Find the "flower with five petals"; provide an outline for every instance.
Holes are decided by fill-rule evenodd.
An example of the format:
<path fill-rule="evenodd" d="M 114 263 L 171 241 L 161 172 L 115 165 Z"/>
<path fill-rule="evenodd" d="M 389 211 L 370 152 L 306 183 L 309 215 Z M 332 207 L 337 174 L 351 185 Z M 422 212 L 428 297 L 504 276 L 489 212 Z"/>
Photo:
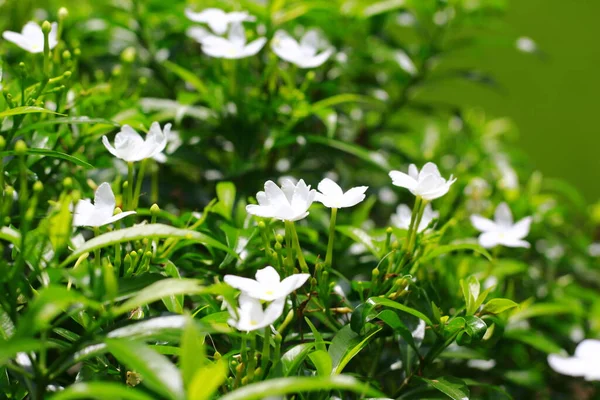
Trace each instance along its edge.
<path fill-rule="evenodd" d="M 247 44 L 246 34 L 241 23 L 237 23 L 232 23 L 229 29 L 227 38 L 210 34 L 203 35 L 188 33 L 202 45 L 202 51 L 207 55 L 214 58 L 235 59 L 239 59 L 249 57 L 257 54 L 263 47 L 268 39 L 261 37 Z"/>
<path fill-rule="evenodd" d="M 272 49 L 280 58 L 293 64 L 301 68 L 314 68 L 323 64 L 333 53 L 333 48 L 327 46 L 325 41 L 320 38 L 316 30 L 310 30 L 306 32 L 299 42 L 292 37 L 285 31 L 279 30 L 275 34 L 271 44 Z M 322 52 L 318 54 L 318 50 L 325 48 Z"/>
<path fill-rule="evenodd" d="M 345 192 L 341 188 L 339 185 L 329 178 L 324 178 L 318 185 L 319 192 L 316 193 L 315 200 L 322 203 L 325 207 L 332 208 L 342 208 L 351 207 L 359 203 L 365 199 L 365 191 L 369 188 L 366 186 L 361 186 L 352 188 Z"/>
<path fill-rule="evenodd" d="M 239 330 L 248 332 L 263 328 L 273 324 L 281 315 L 283 311 L 285 303 L 285 298 L 280 299 L 272 302 L 264 310 L 260 301 L 243 293 L 238 298 L 239 306 L 236 313 L 232 308 L 228 306 L 231 317 L 228 321 L 229 325 Z"/>
<path fill-rule="evenodd" d="M 478 239 L 481 246 L 487 248 L 491 248 L 497 245 L 501 245 L 509 247 L 520 247 L 529 248 L 531 244 L 523 239 L 528 235 L 532 220 L 531 216 L 522 219 L 514 224 L 513 217 L 509 206 L 503 202 L 498 205 L 495 211 L 494 217 L 494 221 L 488 219 L 476 214 L 472 215 L 470 218 L 472 225 L 477 229 L 482 232 Z"/>
<path fill-rule="evenodd" d="M 392 179 L 392 183 L 396 186 L 407 188 L 413 194 L 427 201 L 431 201 L 444 195 L 448 192 L 450 187 L 457 179 L 452 176 L 447 180 L 442 177 L 436 165 L 431 162 L 427 162 L 420 171 L 414 164 L 410 164 L 408 174 L 395 170 L 390 172 L 389 175 Z"/>
<path fill-rule="evenodd" d="M 286 278 L 281 281 L 278 273 L 273 267 L 268 266 L 265 268 L 257 271 L 255 276 L 257 280 L 231 275 L 225 275 L 224 281 L 231 286 L 242 291 L 245 294 L 253 298 L 266 301 L 273 301 L 286 298 L 291 293 L 303 285 L 311 275 L 305 273 L 299 274 L 294 274 Z"/>
<path fill-rule="evenodd" d="M 577 377 L 583 377 L 588 381 L 600 381 L 600 340 L 588 339 L 582 341 L 577 345 L 574 356 L 570 357 L 566 357 L 556 354 L 550 354 L 548 357 L 548 363 L 552 369 L 560 374 Z"/>
<path fill-rule="evenodd" d="M 3 37 L 4 39 L 13 43 L 25 50 L 31 53 L 40 53 L 44 51 L 44 34 L 41 27 L 36 22 L 31 21 L 26 23 L 22 29 L 21 33 L 10 31 L 3 32 Z M 58 43 L 57 36 L 58 24 L 55 22 L 51 24 L 51 30 L 48 35 L 48 39 L 49 49 L 53 49 Z"/>
<path fill-rule="evenodd" d="M 93 205 L 90 199 L 83 199 L 78 201 L 73 212 L 73 226 L 82 226 L 99 227 L 119 220 L 125 217 L 137 213 L 134 211 L 122 212 L 113 216 L 116 203 L 114 194 L 109 184 L 105 181 L 96 190 Z"/>
<path fill-rule="evenodd" d="M 267 181 L 264 186 L 265 191 L 258 192 L 256 196 L 259 205 L 246 205 L 246 211 L 253 215 L 266 218 L 275 218 L 284 221 L 296 221 L 304 218 L 309 214 L 308 210 L 315 198 L 316 192 L 314 189 L 310 190 L 310 185 L 306 185 L 302 178 L 295 186 L 290 179 L 284 179 L 281 188 L 272 181 Z"/>
<path fill-rule="evenodd" d="M 128 125 L 123 125 L 120 132 L 115 136 L 114 147 L 111 145 L 106 136 L 102 137 L 103 144 L 111 154 L 127 162 L 131 162 L 140 161 L 147 158 L 152 158 L 163 151 L 168 143 L 168 139 L 171 127 L 171 124 L 166 124 L 162 131 L 158 122 L 153 122 L 147 135 L 145 140 L 132 128 Z"/>

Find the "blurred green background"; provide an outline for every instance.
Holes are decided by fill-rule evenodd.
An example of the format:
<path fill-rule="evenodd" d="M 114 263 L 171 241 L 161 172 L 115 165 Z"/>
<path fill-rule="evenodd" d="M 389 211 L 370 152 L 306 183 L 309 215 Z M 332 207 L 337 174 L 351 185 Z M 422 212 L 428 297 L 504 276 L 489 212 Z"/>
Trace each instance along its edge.
<path fill-rule="evenodd" d="M 600 36 L 600 25 L 596 22 L 600 14 L 600 0 L 510 0 L 506 24 L 501 30 L 512 34 L 514 38 L 524 36 L 532 38 L 543 54 L 539 56 L 516 51 L 515 40 L 507 41 L 499 36 L 497 44 L 488 46 L 477 46 L 476 50 L 457 54 L 462 64 L 466 64 L 465 57 L 497 80 L 499 91 L 457 80 L 441 88 L 437 86 L 431 95 L 450 102 L 483 107 L 489 115 L 497 117 L 508 116 L 515 122 L 520 132 L 520 143 L 530 157 L 532 164 L 546 176 L 564 179 L 579 188 L 590 203 L 600 199 L 600 136 L 596 118 L 599 111 L 597 98 L 600 91 L 600 80 L 598 76 L 600 61 L 600 48 L 597 40 Z"/>

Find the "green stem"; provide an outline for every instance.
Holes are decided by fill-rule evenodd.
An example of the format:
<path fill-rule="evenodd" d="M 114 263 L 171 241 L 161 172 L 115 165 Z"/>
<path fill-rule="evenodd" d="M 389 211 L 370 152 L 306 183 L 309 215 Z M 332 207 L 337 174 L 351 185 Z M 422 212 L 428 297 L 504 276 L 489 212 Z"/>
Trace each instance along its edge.
<path fill-rule="evenodd" d="M 132 210 L 133 202 L 133 188 L 134 170 L 134 166 L 133 162 L 128 162 L 128 171 L 127 192 L 127 202 L 125 203 L 124 201 L 124 207 L 127 203 L 126 207 L 126 210 Z"/>
<path fill-rule="evenodd" d="M 302 272 L 307 273 L 308 273 L 309 269 L 302 252 L 302 250 L 300 246 L 298 235 L 295 226 L 294 222 L 290 222 L 290 229 L 293 237 L 294 245 L 297 256 Z"/>
<path fill-rule="evenodd" d="M 337 213 L 337 208 L 331 208 L 331 217 L 330 221 L 329 234 L 327 251 L 326 255 L 325 264 L 326 268 L 332 267 L 332 261 L 333 247 L 335 235 L 335 229 Z"/>
<path fill-rule="evenodd" d="M 133 210 L 137 209 L 141 192 L 142 185 L 146 167 L 149 161 L 148 159 L 144 159 L 141 163 L 136 179 L 136 183 L 135 190 L 133 195 L 132 204 L 132 208 Z"/>
<path fill-rule="evenodd" d="M 292 241 L 292 235 L 290 226 L 291 222 L 285 220 L 285 235 L 287 254 L 286 260 L 288 265 L 288 275 L 292 275 L 294 273 L 294 269 L 295 263 L 293 258 Z"/>
<path fill-rule="evenodd" d="M 152 168 L 151 175 L 151 195 L 150 202 L 153 204 L 158 202 L 159 188 L 159 182 L 158 169 L 155 163 Z"/>
<path fill-rule="evenodd" d="M 270 350 L 271 346 L 270 345 L 271 335 L 270 326 L 266 326 L 264 331 L 263 346 L 261 357 L 261 367 L 262 373 L 261 371 L 262 376 L 265 376 L 268 363 L 270 360 Z"/>
<path fill-rule="evenodd" d="M 90 286 L 94 294 L 96 293 L 95 288 L 95 280 L 96 270 L 100 270 L 101 266 L 100 249 L 95 249 L 94 252 L 94 266 L 91 267 L 90 274 Z M 100 231 L 99 227 L 94 227 L 94 234 L 96 238 L 100 235 Z"/>
<path fill-rule="evenodd" d="M 257 345 L 256 340 L 256 336 L 255 332 L 250 332 L 250 349 L 248 353 L 248 357 L 247 372 L 248 383 L 251 383 L 254 379 L 254 374 L 256 367 L 256 349 Z"/>

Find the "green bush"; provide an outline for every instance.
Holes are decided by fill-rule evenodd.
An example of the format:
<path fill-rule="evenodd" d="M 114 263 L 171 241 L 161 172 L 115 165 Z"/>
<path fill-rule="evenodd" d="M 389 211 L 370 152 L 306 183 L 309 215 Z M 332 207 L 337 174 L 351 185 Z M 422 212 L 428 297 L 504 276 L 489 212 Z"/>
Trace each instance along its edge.
<path fill-rule="evenodd" d="M 264 398 L 527 399 L 592 399 L 599 395 L 599 342 L 588 340 L 600 337 L 600 277 L 594 233 L 600 221 L 600 210 L 588 207 L 575 188 L 537 173 L 515 146 L 516 130 L 508 120 L 491 118 L 482 111 L 429 101 L 422 90 L 458 78 L 493 87 L 494 80 L 470 65 L 457 65 L 446 57 L 467 46 L 513 46 L 536 57 L 536 44 L 506 35 L 503 0 L 274 0 L 205 1 L 198 5 L 155 1 L 80 1 L 67 5 L 43 1 L 44 11 L 27 1 L 0 2 L 0 27 L 5 31 L 0 47 L 1 122 L 0 217 L 0 393 L 7 399 L 260 399 Z M 13 33 L 37 17 L 58 23 L 28 24 L 23 36 Z M 249 14 L 200 13 L 211 6 Z"/>

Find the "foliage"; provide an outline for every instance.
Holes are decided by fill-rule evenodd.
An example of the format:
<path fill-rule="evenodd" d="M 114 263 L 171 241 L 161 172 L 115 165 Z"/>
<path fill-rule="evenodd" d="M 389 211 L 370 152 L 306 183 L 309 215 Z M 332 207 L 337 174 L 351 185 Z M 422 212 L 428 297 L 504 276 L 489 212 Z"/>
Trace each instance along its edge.
<path fill-rule="evenodd" d="M 597 258 L 588 251 L 600 220 L 569 185 L 541 176 L 514 147 L 515 129 L 507 119 L 491 119 L 482 111 L 428 101 L 425 89 L 456 78 L 494 87 L 494 80 L 469 65 L 453 65 L 446 56 L 466 46 L 485 46 L 497 40 L 513 43 L 502 26 L 503 0 L 424 0 L 334 0 L 206 1 L 187 6 L 247 10 L 258 19 L 244 25 L 250 38 L 317 27 L 338 52 L 322 66 L 307 70 L 282 62 L 267 45 L 257 56 L 234 60 L 207 57 L 185 31 L 193 25 L 185 16 L 183 2 L 137 1 L 80 1 L 59 12 L 60 4 L 46 3 L 47 20 L 59 22 L 59 44 L 51 51 L 30 55 L 5 40 L 0 46 L 0 132 L 0 222 L 0 393 L 11 399 L 210 399 L 257 399 L 275 396 L 302 399 L 348 398 L 455 399 L 592 398 L 600 392 L 595 384 L 560 376 L 549 368 L 546 355 L 572 349 L 583 337 L 600 337 L 600 277 Z M 326 207 L 313 203 L 309 216 L 293 224 L 249 215 L 245 210 L 265 182 L 290 175 L 315 186 L 326 175 L 345 187 L 368 185 L 367 198 L 355 207 L 339 209 L 332 219 Z M 282 316 L 271 327 L 247 333 L 232 329 L 227 304 L 236 304 L 237 291 L 222 281 L 226 273 L 249 277 L 270 264 L 283 276 L 307 272 L 311 278 L 286 300 Z M 423 231 L 393 226 L 389 219 L 399 203 L 416 204 L 412 219 L 423 213 L 420 199 L 392 185 L 387 172 L 432 161 L 458 178 L 447 194 L 431 203 L 438 214 Z M 145 132 L 153 122 L 172 123 L 183 145 L 168 149 L 165 163 L 148 158 L 133 167 L 112 156 L 100 142 L 103 135 L 113 136 L 124 124 Z M 468 217 L 474 214 L 490 216 L 500 202 L 507 202 L 516 217 L 534 216 L 527 248 L 481 248 Z M 119 208 L 138 213 L 97 229 L 72 228 L 72 205 L 90 197 L 103 181 L 110 182 Z M 29 1 L 0 2 L 0 27 L 18 31 L 33 15 Z"/>

